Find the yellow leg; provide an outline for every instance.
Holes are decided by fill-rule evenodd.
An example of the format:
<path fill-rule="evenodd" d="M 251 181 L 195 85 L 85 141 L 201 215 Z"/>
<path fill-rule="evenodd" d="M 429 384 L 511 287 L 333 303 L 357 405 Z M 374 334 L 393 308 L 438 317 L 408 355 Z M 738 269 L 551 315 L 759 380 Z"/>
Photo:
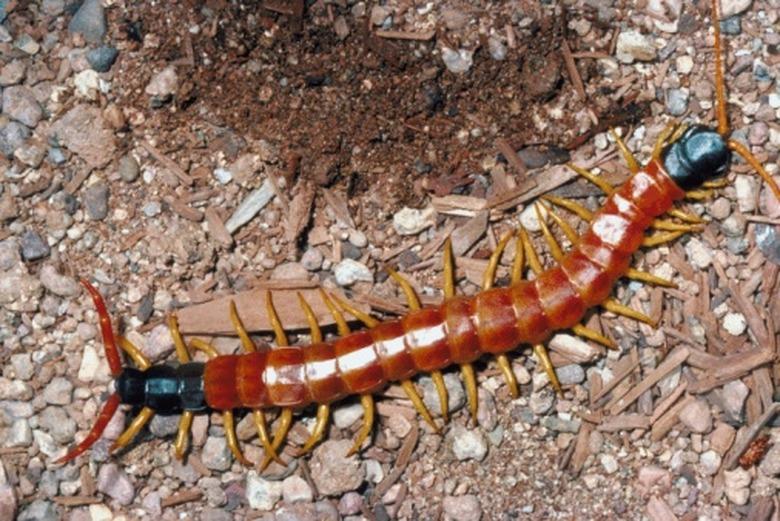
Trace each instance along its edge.
<path fill-rule="evenodd" d="M 534 274 L 538 274 L 542 272 L 543 268 L 539 258 L 525 229 L 521 225 L 520 232 L 521 240 L 523 244 L 523 248 L 527 263 L 529 267 Z"/>
<path fill-rule="evenodd" d="M 687 125 L 681 124 L 677 122 L 674 122 L 667 125 L 664 130 L 660 134 L 654 146 L 654 149 L 652 155 L 653 159 L 658 159 L 666 146 L 674 142 L 681 137 L 687 129 Z"/>
<path fill-rule="evenodd" d="M 651 225 L 653 229 L 664 231 L 680 231 L 688 233 L 698 232 L 702 232 L 702 225 L 698 224 L 682 224 L 667 220 L 655 219 Z"/>
<path fill-rule="evenodd" d="M 112 446 L 111 450 L 122 448 L 129 444 L 132 440 L 151 419 L 155 415 L 154 410 L 148 407 L 143 407 L 141 411 L 132 421 L 128 427 L 117 439 Z"/>
<path fill-rule="evenodd" d="M 320 288 L 319 292 L 321 298 L 328 308 L 336 323 L 339 335 L 344 336 L 348 335 L 350 333 L 350 329 L 343 315 L 337 306 L 333 302 L 324 290 Z"/>
<path fill-rule="evenodd" d="M 349 313 L 362 322 L 366 327 L 374 327 L 379 324 L 379 320 L 376 319 L 358 309 L 349 303 L 344 301 L 334 294 L 330 294 L 329 296 L 340 309 Z"/>
<path fill-rule="evenodd" d="M 571 225 L 549 207 L 545 203 L 544 206 L 550 216 L 556 224 L 560 227 L 564 234 L 567 238 L 572 244 L 576 244 L 579 239 L 578 235 Z"/>
<path fill-rule="evenodd" d="M 685 222 L 693 224 L 703 224 L 705 221 L 696 215 L 689 213 L 677 208 L 673 208 L 667 212 L 670 216 L 675 217 Z"/>
<path fill-rule="evenodd" d="M 557 241 L 552 234 L 548 226 L 542 217 L 539 202 L 534 205 L 537 218 L 539 222 L 542 233 L 553 257 L 556 261 L 560 261 L 563 256 L 563 252 Z"/>
<path fill-rule="evenodd" d="M 674 282 L 654 275 L 650 273 L 638 270 L 633 268 L 629 268 L 625 276 L 630 279 L 664 287 L 675 288 L 678 286 Z"/>
<path fill-rule="evenodd" d="M 714 194 L 713 190 L 705 189 L 699 190 L 691 190 L 686 193 L 685 198 L 696 201 L 701 201 L 710 199 Z"/>
<path fill-rule="evenodd" d="M 605 194 L 609 195 L 614 191 L 614 187 L 600 177 L 586 169 L 571 163 L 567 163 L 568 167 L 573 170 L 579 175 L 599 187 Z"/>
<path fill-rule="evenodd" d="M 577 324 L 570 329 L 577 335 L 586 338 L 602 345 L 610 349 L 616 349 L 617 345 L 610 339 L 604 336 L 598 332 L 581 324 Z"/>
<path fill-rule="evenodd" d="M 446 423 L 448 420 L 448 408 L 449 404 L 448 399 L 448 392 L 441 371 L 432 371 L 431 376 L 439 398 L 442 418 Z"/>
<path fill-rule="evenodd" d="M 225 432 L 227 444 L 235 459 L 243 465 L 251 465 L 250 461 L 245 458 L 239 446 L 235 430 L 235 426 L 234 417 L 232 411 L 227 410 L 222 412 L 223 420 L 223 424 Z"/>
<path fill-rule="evenodd" d="M 267 422 L 264 412 L 258 409 L 253 409 L 252 412 L 255 425 L 258 432 L 259 439 L 265 451 L 265 460 L 274 461 L 281 465 L 284 464 L 278 455 L 275 448 L 273 446 L 270 437 L 268 433 Z"/>
<path fill-rule="evenodd" d="M 312 343 L 320 343 L 323 339 L 322 333 L 313 310 L 300 292 L 297 293 L 300 305 L 307 319 L 310 329 L 310 334 Z"/>
<path fill-rule="evenodd" d="M 473 424 L 476 425 L 477 420 L 478 402 L 477 384 L 474 369 L 472 364 L 462 364 L 460 367 L 466 390 L 469 408 Z"/>
<path fill-rule="evenodd" d="M 286 437 L 292 422 L 292 408 L 286 407 L 281 409 L 281 414 L 276 432 L 274 434 L 273 441 L 271 445 L 272 451 L 266 455 L 260 466 L 260 471 L 264 470 L 271 461 L 284 441 Z"/>
<path fill-rule="evenodd" d="M 509 232 L 502 237 L 489 258 L 488 265 L 483 275 L 483 290 L 487 290 L 493 287 L 496 271 L 502 255 L 507 245 L 513 234 Z"/>
<path fill-rule="evenodd" d="M 706 181 L 702 184 L 702 187 L 708 189 L 720 189 L 729 186 L 729 181 L 726 177 L 718 180 Z"/>
<path fill-rule="evenodd" d="M 602 303 L 602 307 L 613 313 L 645 323 L 651 326 L 655 327 L 656 323 L 648 316 L 638 311 L 623 305 L 613 298 L 611 298 Z"/>
<path fill-rule="evenodd" d="M 251 353 L 256 351 L 256 347 L 245 328 L 238 314 L 234 301 L 230 301 L 229 313 L 230 319 L 234 329 L 239 337 L 243 348 L 246 353 Z"/>
<path fill-rule="evenodd" d="M 273 301 L 271 291 L 266 291 L 266 311 L 275 335 L 275 340 L 278 346 L 288 346 L 289 344 L 286 334 L 276 311 Z"/>
<path fill-rule="evenodd" d="M 673 241 L 685 234 L 685 232 L 681 232 L 662 232 L 654 234 L 645 238 L 642 243 L 642 246 L 647 247 L 653 247 L 669 242 Z"/>
<path fill-rule="evenodd" d="M 555 196 L 544 196 L 543 199 L 557 206 L 568 210 L 575 214 L 585 221 L 591 221 L 593 217 L 593 213 L 582 205 L 572 200 Z"/>
<path fill-rule="evenodd" d="M 182 460 L 188 448 L 189 442 L 189 433 L 192 423 L 194 417 L 193 412 L 188 410 L 183 412 L 180 418 L 179 424 L 176 437 L 174 444 L 174 453 L 177 460 Z"/>
<path fill-rule="evenodd" d="M 563 391 L 554 368 L 548 354 L 547 350 L 543 344 L 535 344 L 533 347 L 534 352 L 548 377 L 550 381 L 551 385 L 558 395 L 562 395 Z"/>
<path fill-rule="evenodd" d="M 373 396 L 369 394 L 363 394 L 361 397 L 361 402 L 364 413 L 362 426 L 355 439 L 355 441 L 352 447 L 348 453 L 350 455 L 358 453 L 364 441 L 367 439 L 371 432 L 374 421 L 375 409 Z"/>
<path fill-rule="evenodd" d="M 210 358 L 214 358 L 220 355 L 213 346 L 202 339 L 194 338 L 191 342 L 192 347 L 199 351 L 203 352 Z"/>
<path fill-rule="evenodd" d="M 330 413 L 330 409 L 328 405 L 324 404 L 319 404 L 317 411 L 316 422 L 311 434 L 304 444 L 298 454 L 300 456 L 304 455 L 311 451 L 314 446 L 321 440 L 325 432 L 327 426 Z"/>
<path fill-rule="evenodd" d="M 387 270 L 390 276 L 398 283 L 405 295 L 408 305 L 411 310 L 417 310 L 421 308 L 421 303 L 414 289 L 408 281 L 396 271 L 389 267 Z"/>
<path fill-rule="evenodd" d="M 150 361 L 143 355 L 141 351 L 124 336 L 119 336 L 118 339 L 119 346 L 129 355 L 138 368 L 142 371 L 147 370 L 151 365 Z"/>
<path fill-rule="evenodd" d="M 501 370 L 511 396 L 514 399 L 519 396 L 519 388 L 517 380 L 508 357 L 504 354 L 496 356 L 496 358 L 498 365 Z"/>
<path fill-rule="evenodd" d="M 400 383 L 402 387 L 411 401 L 416 410 L 431 427 L 435 432 L 439 432 L 439 428 L 435 423 L 431 415 L 417 391 L 411 380 L 405 380 Z"/>
<path fill-rule="evenodd" d="M 516 239 L 515 256 L 513 260 L 511 276 L 511 284 L 517 284 L 522 278 L 523 270 L 525 262 L 523 239 L 519 228 L 516 233 Z"/>
<path fill-rule="evenodd" d="M 171 336 L 173 340 L 177 357 L 180 363 L 185 363 L 190 362 L 190 354 L 179 329 L 177 319 L 175 315 L 171 314 L 168 318 L 168 325 Z"/>
<path fill-rule="evenodd" d="M 633 174 L 637 173 L 641 168 L 639 163 L 633 154 L 629 149 L 626 144 L 616 131 L 614 128 L 610 128 L 610 132 L 627 164 L 629 171 Z"/>

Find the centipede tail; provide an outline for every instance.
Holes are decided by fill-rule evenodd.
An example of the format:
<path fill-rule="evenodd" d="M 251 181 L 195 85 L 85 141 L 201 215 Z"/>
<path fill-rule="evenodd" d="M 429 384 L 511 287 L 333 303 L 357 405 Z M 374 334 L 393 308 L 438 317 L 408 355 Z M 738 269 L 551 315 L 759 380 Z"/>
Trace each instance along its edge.
<path fill-rule="evenodd" d="M 373 395 L 390 384 L 398 384 L 433 432 L 441 428 L 421 397 L 412 378 L 422 373 L 431 374 L 440 404 L 441 419 L 448 420 L 449 398 L 441 370 L 459 365 L 472 417 L 476 422 L 478 399 L 474 362 L 485 355 L 494 356 L 512 397 L 521 392 L 507 354 L 520 346 L 531 346 L 554 389 L 563 392 L 544 343 L 557 331 L 568 330 L 613 349 L 616 342 L 601 333 L 584 327 L 583 318 L 595 307 L 653 325 L 651 318 L 609 297 L 617 281 L 624 277 L 662 286 L 673 286 L 672 282 L 630 267 L 632 255 L 640 248 L 664 243 L 701 230 L 703 220 L 674 206 L 685 198 L 705 198 L 723 185 L 734 152 L 745 159 L 780 200 L 780 189 L 749 149 L 730 138 L 723 80 L 718 1 L 711 1 L 716 35 L 717 129 L 671 124 L 661 133 L 650 160 L 642 167 L 617 132 L 611 131 L 632 175 L 622 186 L 612 186 L 596 173 L 572 164 L 574 172 L 603 190 L 605 204 L 595 213 L 571 200 L 547 195 L 535 208 L 541 231 L 555 264 L 546 268 L 527 231 L 521 227 L 503 236 L 487 263 L 480 293 L 472 296 L 458 295 L 451 241 L 445 240 L 443 256 L 443 299 L 439 305 L 423 308 L 412 284 L 394 270 L 388 270 L 406 298 L 409 311 L 396 319 L 381 321 L 361 311 L 340 296 L 320 293 L 337 326 L 338 335 L 326 339 L 309 304 L 299 295 L 301 309 L 309 324 L 311 343 L 291 345 L 274 306 L 272 293 L 267 293 L 265 307 L 277 347 L 261 349 L 255 345 L 231 302 L 230 320 L 243 348 L 240 354 L 222 355 L 204 339 L 183 339 L 174 316 L 168 322 L 180 365 L 153 365 L 127 339 L 115 337 L 103 298 L 90 283 L 82 281 L 97 310 L 107 359 L 117 385 L 86 438 L 58 461 L 69 462 L 88 449 L 100 436 L 121 403 L 137 406 L 142 410 L 116 442 L 114 447 L 126 446 L 155 414 L 182 414 L 174 447 L 177 458 L 185 457 L 193 415 L 208 410 L 221 412 L 227 443 L 237 461 L 248 464 L 235 435 L 235 409 L 250 409 L 265 456 L 257 465 L 262 469 L 273 461 L 283 463 L 282 450 L 296 410 L 316 405 L 316 423 L 298 454 L 309 453 L 326 434 L 331 404 L 350 396 L 359 397 L 364 413 L 351 453 L 359 451 L 371 435 L 376 411 Z M 496 271 L 510 241 L 516 241 L 509 287 L 495 287 Z M 554 209 L 571 212 L 588 223 L 580 235 Z M 548 216 L 572 245 L 566 252 L 548 227 Z M 264 413 L 269 409 L 281 410 L 273 434 Z M 121 366 L 119 347 L 136 363 L 138 369 Z M 361 321 L 365 328 L 351 332 L 344 313 Z M 207 355 L 206 363 L 191 361 L 192 348 Z"/>

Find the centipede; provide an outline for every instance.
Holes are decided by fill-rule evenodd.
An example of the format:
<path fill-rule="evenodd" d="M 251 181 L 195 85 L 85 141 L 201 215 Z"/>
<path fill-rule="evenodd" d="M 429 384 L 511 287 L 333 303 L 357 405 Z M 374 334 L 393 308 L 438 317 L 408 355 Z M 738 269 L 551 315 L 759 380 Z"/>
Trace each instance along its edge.
<path fill-rule="evenodd" d="M 264 454 L 260 469 L 279 459 L 296 411 L 316 407 L 316 421 L 297 455 L 309 453 L 325 436 L 333 404 L 349 397 L 359 397 L 364 416 L 351 450 L 359 452 L 369 442 L 375 417 L 375 395 L 390 384 L 399 384 L 419 414 L 437 433 L 441 428 L 422 399 L 413 380 L 416 375 L 430 374 L 439 398 L 442 420 L 448 421 L 448 393 L 442 371 L 457 365 L 464 383 L 471 418 L 476 418 L 478 402 L 475 362 L 482 357 L 494 357 L 512 397 L 519 396 L 519 386 L 509 358 L 510 351 L 530 345 L 555 390 L 562 390 L 544 343 L 556 332 L 566 330 L 612 349 L 615 341 L 583 325 L 583 319 L 596 307 L 652 325 L 653 319 L 611 297 L 618 279 L 626 278 L 653 285 L 673 286 L 673 282 L 631 267 L 633 254 L 641 248 L 657 246 L 701 230 L 705 221 L 675 205 L 686 199 L 704 199 L 727 185 L 732 156 L 739 155 L 780 200 L 780 188 L 751 151 L 730 135 L 718 0 L 711 0 L 715 57 L 715 126 L 671 124 L 660 134 L 649 160 L 643 166 L 615 130 L 611 132 L 631 174 L 621 186 L 613 186 L 593 171 L 570 164 L 575 172 L 605 192 L 604 204 L 595 212 L 570 199 L 548 195 L 535 203 L 542 235 L 555 264 L 546 269 L 527 231 L 521 227 L 501 237 L 489 258 L 480 292 L 470 296 L 456 294 L 455 263 L 450 240 L 443 247 L 443 300 L 439 305 L 423 307 L 412 285 L 399 272 L 388 270 L 407 298 L 409 313 L 381 321 L 344 299 L 321 290 L 321 297 L 335 320 L 337 334 L 325 336 L 309 303 L 300 296 L 300 305 L 310 327 L 311 343 L 292 345 L 275 310 L 272 293 L 268 291 L 264 307 L 276 338 L 274 348 L 258 349 L 232 304 L 229 317 L 242 346 L 241 354 L 220 354 L 213 345 L 199 338 L 184 339 L 174 314 L 167 319 L 179 364 L 153 364 L 126 338 L 116 334 L 103 297 L 89 281 L 82 280 L 98 314 L 105 354 L 115 385 L 89 433 L 57 462 L 69 463 L 94 445 L 122 404 L 141 409 L 112 446 L 112 450 L 128 446 L 155 414 L 181 414 L 172 451 L 179 460 L 187 454 L 194 415 L 209 412 L 221 413 L 228 447 L 237 461 L 249 465 L 236 436 L 236 410 L 250 411 Z M 508 286 L 495 286 L 497 266 L 512 240 L 516 248 Z M 588 223 L 583 233 L 579 233 L 558 212 L 570 212 Z M 550 228 L 554 223 L 572 245 L 566 252 Z M 350 331 L 346 314 L 365 324 L 361 330 Z M 126 353 L 137 367 L 122 366 L 120 350 Z M 266 413 L 280 411 L 273 432 Z M 193 361 L 193 350 L 205 353 L 206 362 Z"/>

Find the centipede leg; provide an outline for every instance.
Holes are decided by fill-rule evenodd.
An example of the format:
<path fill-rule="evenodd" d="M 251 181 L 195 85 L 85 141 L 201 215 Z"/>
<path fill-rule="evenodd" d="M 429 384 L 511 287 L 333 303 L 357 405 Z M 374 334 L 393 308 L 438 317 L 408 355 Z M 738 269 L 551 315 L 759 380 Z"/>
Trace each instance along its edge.
<path fill-rule="evenodd" d="M 593 217 L 593 213 L 583 206 L 573 200 L 554 196 L 548 196 L 543 196 L 543 200 L 547 201 L 559 207 L 566 209 L 575 214 L 582 219 L 586 221 L 591 221 Z"/>
<path fill-rule="evenodd" d="M 435 432 L 439 432 L 439 428 L 434 421 L 431 415 L 417 391 L 412 380 L 402 380 L 401 385 L 416 410 L 431 427 Z"/>
<path fill-rule="evenodd" d="M 122 448 L 128 445 L 132 440 L 151 419 L 155 414 L 154 410 L 148 407 L 143 407 L 141 411 L 131 422 L 127 428 L 116 440 L 111 447 L 111 451 Z"/>
<path fill-rule="evenodd" d="M 514 233 L 510 232 L 502 237 L 490 258 L 487 267 L 483 276 L 483 291 L 492 288 L 495 280 L 495 274 L 501 257 L 509 241 L 512 237 Z M 496 356 L 497 363 L 501 371 L 512 398 L 517 398 L 519 395 L 519 387 L 508 357 L 504 353 Z"/>
<path fill-rule="evenodd" d="M 324 404 L 319 404 L 317 411 L 316 422 L 312 432 L 299 452 L 299 455 L 303 455 L 309 452 L 322 438 L 326 429 L 330 413 L 330 409 L 328 405 Z M 301 293 L 299 291 L 298 296 L 300 305 L 307 319 L 310 329 L 310 335 L 313 343 L 318 343 L 322 341 L 322 333 L 313 311 Z M 347 307 L 354 315 L 357 310 Z M 346 304 L 336 301 L 341 305 Z M 367 318 L 371 318 L 366 315 Z"/>
<path fill-rule="evenodd" d="M 235 302 L 231 299 L 229 306 L 229 316 L 233 327 L 240 339 L 244 352 L 251 353 L 256 351 L 256 346 L 249 336 L 249 335 L 243 324 L 243 323 L 238 314 Z"/>
<path fill-rule="evenodd" d="M 272 442 L 268 432 L 266 416 L 262 410 L 258 409 L 252 409 L 253 418 L 260 442 L 264 449 L 265 453 L 265 457 L 269 462 L 274 461 L 281 465 L 284 464 L 278 455 L 272 444 Z"/>
<path fill-rule="evenodd" d="M 701 224 L 705 222 L 705 221 L 696 215 L 682 210 L 678 208 L 673 208 L 667 212 L 670 216 L 675 217 L 685 222 L 693 224 Z"/>
<path fill-rule="evenodd" d="M 145 371 L 151 366 L 151 362 L 143 354 L 137 347 L 124 336 L 118 337 L 118 342 L 122 350 L 126 352 L 131 358 L 140 370 Z"/>
<path fill-rule="evenodd" d="M 571 328 L 572 332 L 579 336 L 595 342 L 609 349 L 617 349 L 616 343 L 600 333 L 581 324 L 577 324 Z"/>
<path fill-rule="evenodd" d="M 194 416 L 192 411 L 187 410 L 183 412 L 180 418 L 176 437 L 173 445 L 175 458 L 182 461 L 189 445 L 189 434 Z M 178 360 L 183 364 L 190 362 L 191 359 L 189 351 L 179 329 L 177 318 L 173 314 L 168 317 L 168 325 L 171 336 L 173 340 Z"/>
<path fill-rule="evenodd" d="M 629 268 L 625 276 L 630 279 L 647 283 L 659 286 L 673 288 L 678 287 L 675 283 L 667 279 L 639 270 L 633 268 Z"/>
<path fill-rule="evenodd" d="M 687 233 L 701 232 L 703 228 L 701 224 L 689 224 L 677 223 L 672 221 L 660 219 L 657 219 L 652 222 L 651 227 L 656 230 L 665 231 L 681 231 Z"/>
<path fill-rule="evenodd" d="M 263 461 L 260 465 L 260 471 L 264 470 L 273 459 L 279 448 L 285 439 L 292 423 L 293 412 L 291 408 L 287 407 L 282 408 L 277 428 L 273 436 L 273 441 L 271 445 L 272 450 L 267 453 Z"/>
<path fill-rule="evenodd" d="M 655 321 L 646 315 L 640 312 L 626 306 L 618 302 L 616 299 L 611 298 L 602 303 L 602 305 L 606 310 L 616 314 L 642 322 L 654 327 L 656 325 Z"/>
<path fill-rule="evenodd" d="M 584 168 L 572 163 L 567 163 L 568 167 L 573 170 L 579 175 L 592 183 L 602 190 L 605 194 L 609 195 L 614 191 L 614 187 L 602 178 L 594 173 Z"/>
<path fill-rule="evenodd" d="M 673 241 L 685 234 L 685 232 L 676 231 L 678 232 L 662 232 L 654 234 L 644 238 L 642 245 L 644 247 L 653 247 Z"/>
<path fill-rule="evenodd" d="M 174 447 L 174 454 L 177 460 L 182 460 L 189 446 L 189 434 L 192 424 L 194 416 L 193 412 L 188 410 L 183 412 L 180 418 L 176 437 L 173 445 Z"/>
<path fill-rule="evenodd" d="M 633 174 L 637 173 L 641 168 L 639 163 L 624 141 L 614 128 L 610 128 L 610 132 L 627 164 L 629 171 Z"/>
<path fill-rule="evenodd" d="M 223 425 L 226 437 L 227 444 L 235 459 L 243 465 L 250 465 L 251 463 L 243 454 L 239 446 L 239 445 L 235 430 L 235 423 L 232 411 L 228 410 L 222 412 L 223 421 Z"/>
<path fill-rule="evenodd" d="M 709 189 L 701 189 L 697 190 L 691 190 L 686 193 L 684 198 L 695 201 L 702 201 L 710 199 L 714 195 L 714 191 Z"/>
<path fill-rule="evenodd" d="M 461 364 L 461 373 L 465 386 L 469 409 L 473 425 L 476 425 L 477 421 L 478 403 L 477 383 L 474 369 L 472 364 Z"/>
<path fill-rule="evenodd" d="M 373 396 L 369 394 L 363 394 L 361 397 L 361 403 L 364 411 L 363 418 L 363 422 L 361 428 L 356 437 L 353 445 L 347 455 L 358 453 L 363 443 L 368 437 L 372 430 L 374 420 L 375 408 Z"/>
<path fill-rule="evenodd" d="M 533 350 L 546 373 L 551 384 L 558 394 L 562 395 L 563 391 L 552 363 L 545 346 L 541 344 L 534 344 Z M 520 234 L 523 245 L 524 252 L 529 266 L 532 271 L 537 274 L 542 272 L 542 266 L 537 253 L 533 247 L 533 245 L 525 229 L 521 227 Z"/>

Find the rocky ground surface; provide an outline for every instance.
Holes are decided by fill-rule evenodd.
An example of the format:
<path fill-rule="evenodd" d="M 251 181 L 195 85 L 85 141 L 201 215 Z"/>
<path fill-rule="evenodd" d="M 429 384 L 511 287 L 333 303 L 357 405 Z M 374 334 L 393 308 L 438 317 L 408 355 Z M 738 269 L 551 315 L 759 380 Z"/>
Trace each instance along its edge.
<path fill-rule="evenodd" d="M 176 311 L 185 333 L 204 333 L 221 353 L 238 352 L 238 339 L 217 334 L 230 328 L 220 297 L 245 295 L 249 305 L 238 308 L 258 341 L 272 341 L 260 299 L 270 287 L 285 324 L 304 326 L 294 289 L 313 296 L 318 285 L 338 292 L 382 318 L 405 312 L 404 297 L 383 269 L 392 265 L 408 276 L 426 304 L 441 301 L 441 244 L 452 235 L 459 271 L 459 292 L 474 294 L 496 240 L 522 222 L 545 253 L 533 200 L 551 191 L 596 210 L 603 195 L 560 165 L 571 158 L 618 184 L 629 174 L 606 129 L 621 126 L 631 149 L 646 159 L 656 138 L 672 118 L 713 123 L 713 41 L 708 2 L 659 1 L 447 2 L 266 1 L 1 1 L 0 6 L 0 169 L 0 454 L 0 519 L 38 520 L 179 519 L 369 519 L 537 519 L 780 519 L 780 431 L 777 350 L 780 204 L 740 160 L 734 163 L 729 185 L 708 199 L 683 205 L 707 221 L 703 232 L 636 254 L 636 266 L 675 281 L 676 290 L 623 281 L 615 292 L 618 299 L 658 320 L 658 329 L 607 313 L 595 313 L 586 321 L 620 346 L 612 352 L 569 335 L 557 335 L 549 344 L 565 393 L 556 397 L 531 352 L 519 350 L 513 362 L 521 393 L 512 400 L 493 360 L 478 364 L 480 406 L 476 426 L 471 424 L 458 371 L 446 372 L 451 419 L 440 435 L 429 429 L 395 385 L 382 392 L 374 436 L 358 456 L 345 456 L 363 416 L 356 399 L 337 405 L 324 442 L 308 458 L 293 457 L 312 425 L 314 410 L 299 412 L 282 459 L 261 473 L 236 463 L 228 450 L 221 415 L 198 415 L 193 426 L 191 455 L 180 463 L 169 452 L 178 417 L 157 417 L 128 448 L 109 456 L 109 448 L 135 411 L 119 413 L 91 452 L 62 467 L 51 463 L 86 434 L 111 386 L 92 303 L 76 281 L 87 276 L 101 289 L 121 330 L 157 364 L 172 358 L 173 348 L 164 318 Z M 772 174 L 777 174 L 780 145 L 780 1 L 723 0 L 733 137 L 747 144 Z M 253 462 L 263 455 L 248 414 L 237 423 L 242 448 Z M 431 378 L 415 380 L 432 411 L 440 410 Z M 511 243 L 498 272 L 499 283 L 507 283 L 514 247 Z"/>

